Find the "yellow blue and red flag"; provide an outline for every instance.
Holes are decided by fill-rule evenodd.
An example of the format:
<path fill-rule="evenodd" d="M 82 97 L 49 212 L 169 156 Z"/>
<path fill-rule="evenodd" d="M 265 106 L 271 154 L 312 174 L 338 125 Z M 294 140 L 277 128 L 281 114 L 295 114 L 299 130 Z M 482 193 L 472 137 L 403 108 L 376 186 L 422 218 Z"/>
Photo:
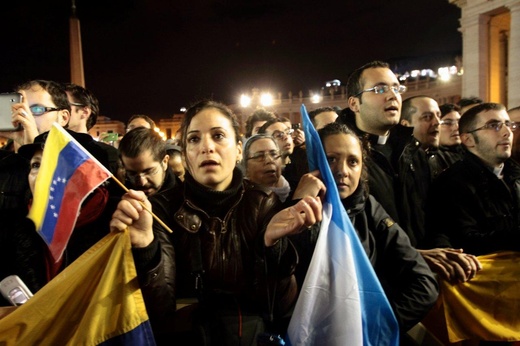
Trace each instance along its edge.
<path fill-rule="evenodd" d="M 54 123 L 46 140 L 39 172 L 36 180 L 33 201 L 28 217 L 34 222 L 37 231 L 46 243 L 55 262 L 60 260 L 66 247 L 75 225 L 82 203 L 89 194 L 97 187 L 113 175 L 88 152 L 65 130 L 59 124 Z"/>
<path fill-rule="evenodd" d="M 338 190 L 317 132 L 311 121 L 303 104 L 301 110 L 310 170 L 319 170 L 327 190 L 323 204 L 323 218 L 316 246 L 288 328 L 288 345 L 351 345 L 355 346 L 382 345 L 394 346 L 399 344 L 399 327 L 394 313 L 353 226 L 341 202 Z"/>
<path fill-rule="evenodd" d="M 145 346 L 156 345 L 139 285 L 133 259 L 128 231 L 124 232 L 112 232 L 99 241 L 53 279 L 24 304 L 0 320 L 0 345 L 126 345 Z"/>

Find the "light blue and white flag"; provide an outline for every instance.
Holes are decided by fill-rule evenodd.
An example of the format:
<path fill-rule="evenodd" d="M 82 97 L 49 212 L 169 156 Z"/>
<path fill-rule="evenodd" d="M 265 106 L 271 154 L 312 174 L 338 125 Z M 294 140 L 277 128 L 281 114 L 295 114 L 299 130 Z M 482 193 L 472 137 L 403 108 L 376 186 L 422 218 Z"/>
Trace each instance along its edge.
<path fill-rule="evenodd" d="M 295 345 L 399 345 L 399 329 L 397 321 L 380 283 L 345 210 L 341 202 L 340 197 L 317 132 L 311 122 L 304 105 L 302 105 L 301 110 L 310 171 L 318 169 L 327 188 L 323 206 L 324 212 L 319 236 L 309 268 L 288 329 L 288 344 Z"/>

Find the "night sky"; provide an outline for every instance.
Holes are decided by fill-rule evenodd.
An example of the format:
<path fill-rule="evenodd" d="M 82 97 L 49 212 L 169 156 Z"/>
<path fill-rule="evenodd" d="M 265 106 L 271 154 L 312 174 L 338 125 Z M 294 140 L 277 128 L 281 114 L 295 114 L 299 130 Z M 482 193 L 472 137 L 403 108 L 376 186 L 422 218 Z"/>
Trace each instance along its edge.
<path fill-rule="evenodd" d="M 156 119 L 168 117 L 201 98 L 210 98 L 227 103 L 237 103 L 239 95 L 255 87 L 275 93 L 282 92 L 285 97 L 291 89 L 296 95 L 302 89 L 306 97 L 309 90 L 318 91 L 327 80 L 338 79 L 345 83 L 350 72 L 365 63 L 375 59 L 388 61 L 397 72 L 420 68 L 434 68 L 454 63 L 455 56 L 461 54 L 462 38 L 458 31 L 460 9 L 446 0 L 330 0 L 316 1 L 234 0 L 208 1 L 136 0 L 98 1 L 76 0 L 77 12 L 81 25 L 86 87 L 100 99 L 101 114 L 124 121 L 132 114 L 145 113 Z M 29 79 L 51 79 L 61 82 L 70 81 L 68 30 L 71 2 L 63 0 L 29 0 L 3 5 L 0 27 L 3 39 L 0 45 L 0 92 L 10 91 L 17 85 Z"/>

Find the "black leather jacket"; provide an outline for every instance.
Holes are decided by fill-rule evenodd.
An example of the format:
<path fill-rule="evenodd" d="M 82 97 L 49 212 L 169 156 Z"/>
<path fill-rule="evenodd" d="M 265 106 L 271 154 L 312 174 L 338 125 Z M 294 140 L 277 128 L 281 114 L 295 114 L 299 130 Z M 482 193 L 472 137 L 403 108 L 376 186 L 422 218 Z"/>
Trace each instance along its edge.
<path fill-rule="evenodd" d="M 271 218 L 281 207 L 278 197 L 271 190 L 246 182 L 236 168 L 234 183 L 236 190 L 231 197 L 227 196 L 229 202 L 220 216 L 212 216 L 198 206 L 210 203 L 202 200 L 191 192 L 190 182 L 191 178 L 187 172 L 185 185 L 176 180 L 176 185 L 152 197 L 153 212 L 173 230 L 171 234 L 154 222 L 154 242 L 146 249 L 134 249 L 134 256 L 148 313 L 157 333 L 162 333 L 159 323 L 167 330 L 174 328 L 175 321 L 176 299 L 196 297 L 200 300 L 219 293 L 231 294 L 239 303 L 242 310 L 264 315 L 269 313 L 269 302 L 275 306 L 273 313 L 276 317 L 286 313 L 296 301 L 296 285 L 293 274 L 297 259 L 296 251 L 287 239 L 281 239 L 274 247 L 265 248 L 263 240 L 265 229 Z M 216 195 L 207 195 L 206 199 L 213 199 Z"/>

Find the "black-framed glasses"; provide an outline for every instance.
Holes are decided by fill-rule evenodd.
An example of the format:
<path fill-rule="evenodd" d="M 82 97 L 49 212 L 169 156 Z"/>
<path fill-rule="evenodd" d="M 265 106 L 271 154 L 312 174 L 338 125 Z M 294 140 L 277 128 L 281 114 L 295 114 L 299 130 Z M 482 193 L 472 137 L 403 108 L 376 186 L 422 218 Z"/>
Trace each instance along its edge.
<path fill-rule="evenodd" d="M 440 125 L 448 126 L 451 127 L 457 125 L 459 121 L 454 119 L 445 119 L 440 121 Z"/>
<path fill-rule="evenodd" d="M 40 116 L 48 112 L 57 111 L 62 110 L 62 108 L 50 107 L 41 106 L 35 105 L 36 106 L 31 106 L 29 107 L 31 111 L 34 116 Z"/>
<path fill-rule="evenodd" d="M 467 133 L 472 133 L 481 130 L 487 129 L 491 129 L 497 132 L 501 130 L 504 125 L 509 128 L 513 131 L 517 129 L 519 125 L 518 123 L 510 121 L 506 121 L 502 122 L 498 121 L 492 121 L 487 123 L 480 127 L 470 131 L 467 131 Z"/>
<path fill-rule="evenodd" d="M 294 129 L 288 129 L 284 131 L 281 131 L 277 130 L 272 133 L 272 137 L 276 139 L 281 140 L 285 138 L 286 136 L 290 136 L 294 131 Z"/>
<path fill-rule="evenodd" d="M 81 107 L 86 107 L 86 105 L 80 103 L 74 102 L 69 102 L 69 104 L 74 106 Z"/>
<path fill-rule="evenodd" d="M 373 92 L 376 94 L 382 94 L 387 92 L 391 90 L 395 93 L 402 94 L 406 92 L 407 91 L 407 87 L 403 85 L 394 85 L 390 86 L 385 84 L 381 85 L 377 85 L 371 88 L 363 90 L 354 96 L 354 97 L 358 97 L 360 95 L 365 92 Z"/>
<path fill-rule="evenodd" d="M 127 171 L 126 174 L 127 179 L 131 182 L 134 183 L 138 181 L 142 178 L 150 178 L 157 174 L 160 170 L 161 166 L 155 166 L 157 167 L 147 169 L 143 172 L 139 173 L 135 172 L 131 172 Z"/>
<path fill-rule="evenodd" d="M 282 156 L 281 155 L 278 150 L 272 150 L 268 151 L 264 151 L 258 152 L 247 158 L 247 160 L 252 160 L 258 162 L 265 162 L 267 157 L 269 156 L 273 161 L 278 159 Z"/>

